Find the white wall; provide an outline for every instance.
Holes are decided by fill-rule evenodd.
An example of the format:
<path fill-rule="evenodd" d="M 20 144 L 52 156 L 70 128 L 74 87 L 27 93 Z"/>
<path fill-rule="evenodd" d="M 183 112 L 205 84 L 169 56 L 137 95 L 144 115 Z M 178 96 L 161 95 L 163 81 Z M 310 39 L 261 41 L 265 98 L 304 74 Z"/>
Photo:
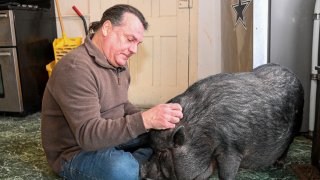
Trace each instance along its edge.
<path fill-rule="evenodd" d="M 255 1 L 253 4 L 253 17 L 254 15 L 253 22 L 253 27 L 254 25 L 253 32 L 253 68 L 254 68 L 260 65 L 267 63 L 269 58 L 268 55 L 268 39 L 269 33 L 268 35 L 269 28 L 270 28 L 268 23 L 269 21 L 269 2 L 267 1 Z"/>
<path fill-rule="evenodd" d="M 72 6 L 76 6 L 83 15 L 85 17 L 87 24 L 88 27 L 89 25 L 90 16 L 89 7 L 89 0 L 60 0 L 59 3 L 60 10 L 62 18 L 62 22 L 64 26 L 64 30 L 67 37 L 67 38 L 80 37 L 84 38 L 85 36 L 85 32 L 83 22 L 81 19 L 72 8 Z M 61 28 L 58 17 L 57 8 L 56 9 L 56 14 L 57 18 L 56 19 L 57 24 L 57 28 L 58 38 L 62 37 Z"/>

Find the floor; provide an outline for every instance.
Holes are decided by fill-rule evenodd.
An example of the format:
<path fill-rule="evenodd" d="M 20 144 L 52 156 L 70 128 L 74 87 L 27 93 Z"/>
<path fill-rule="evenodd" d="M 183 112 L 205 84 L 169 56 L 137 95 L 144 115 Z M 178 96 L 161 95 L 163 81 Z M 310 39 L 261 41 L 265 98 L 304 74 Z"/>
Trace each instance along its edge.
<path fill-rule="evenodd" d="M 45 155 L 41 145 L 40 132 L 40 113 L 36 113 L 25 117 L 0 117 L 0 179 L 60 179 L 50 169 L 46 162 Z"/>
<path fill-rule="evenodd" d="M 14 117 L 0 116 L 0 179 L 60 179 L 49 168 L 46 162 L 43 150 L 41 146 L 40 133 L 40 112 L 23 117 Z M 302 136 L 298 136 L 295 140 L 290 149 L 286 163 L 284 168 L 278 168 L 272 167 L 256 171 L 240 169 L 237 175 L 236 179 L 243 180 L 254 179 L 258 180 L 281 179 L 302 179 L 301 174 L 310 174 L 309 170 L 305 167 L 310 167 L 310 153 L 312 145 L 311 140 Z M 211 179 L 218 179 L 215 174 Z M 301 172 L 299 178 L 298 178 L 297 171 Z"/>

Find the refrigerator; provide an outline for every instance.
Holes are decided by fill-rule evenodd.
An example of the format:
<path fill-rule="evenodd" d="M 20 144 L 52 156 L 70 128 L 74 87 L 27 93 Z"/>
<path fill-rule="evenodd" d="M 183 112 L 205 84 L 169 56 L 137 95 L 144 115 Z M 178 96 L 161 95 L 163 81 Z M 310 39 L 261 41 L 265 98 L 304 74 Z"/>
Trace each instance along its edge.
<path fill-rule="evenodd" d="M 276 63 L 285 66 L 293 71 L 299 77 L 304 89 L 304 100 L 305 98 L 303 121 L 301 129 L 302 132 L 308 132 L 313 130 L 309 123 L 310 83 L 312 46 L 313 18 L 314 14 L 315 0 L 224 0 L 221 3 L 221 36 L 222 42 L 221 46 L 222 68 L 222 72 L 240 72 L 249 71 L 258 66 L 267 63 Z"/>

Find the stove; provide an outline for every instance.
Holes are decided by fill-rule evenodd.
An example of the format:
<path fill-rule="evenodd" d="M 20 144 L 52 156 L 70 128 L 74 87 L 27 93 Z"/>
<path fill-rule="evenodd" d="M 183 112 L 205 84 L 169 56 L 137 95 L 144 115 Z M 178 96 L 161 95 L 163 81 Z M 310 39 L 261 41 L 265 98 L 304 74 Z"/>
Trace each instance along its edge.
<path fill-rule="evenodd" d="M 52 43 L 57 36 L 56 27 L 56 21 L 54 9 L 53 0 L 45 0 L 50 3 L 50 7 L 46 8 L 42 5 L 33 3 L 37 1 L 30 1 L 32 4 L 21 4 L 22 1 L 6 1 L 0 0 L 0 87 L 0 112 L 10 112 L 24 114 L 39 111 L 41 108 L 41 102 L 43 93 L 48 77 L 45 66 L 54 59 Z"/>

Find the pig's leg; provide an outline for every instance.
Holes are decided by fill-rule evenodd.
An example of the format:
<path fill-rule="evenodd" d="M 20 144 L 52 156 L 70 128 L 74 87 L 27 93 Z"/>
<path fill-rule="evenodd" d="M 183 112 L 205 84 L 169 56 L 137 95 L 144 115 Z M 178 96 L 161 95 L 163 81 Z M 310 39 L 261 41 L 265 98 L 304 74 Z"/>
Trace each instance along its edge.
<path fill-rule="evenodd" d="M 225 152 L 221 154 L 217 157 L 218 169 L 218 171 L 219 179 L 226 180 L 234 180 L 235 178 L 241 162 L 241 158 L 238 154 L 234 153 L 229 153 Z"/>
<path fill-rule="evenodd" d="M 283 168 L 285 163 L 285 158 L 286 160 L 287 156 L 290 146 L 288 146 L 282 155 L 278 158 L 274 164 L 275 167 L 279 168 Z"/>
<path fill-rule="evenodd" d="M 294 140 L 294 136 L 292 136 L 287 146 L 287 147 L 283 153 L 276 161 L 274 164 L 275 167 L 279 168 L 283 168 L 285 163 L 285 161 L 287 157 L 288 152 L 290 148 L 290 146 L 293 142 Z"/>

